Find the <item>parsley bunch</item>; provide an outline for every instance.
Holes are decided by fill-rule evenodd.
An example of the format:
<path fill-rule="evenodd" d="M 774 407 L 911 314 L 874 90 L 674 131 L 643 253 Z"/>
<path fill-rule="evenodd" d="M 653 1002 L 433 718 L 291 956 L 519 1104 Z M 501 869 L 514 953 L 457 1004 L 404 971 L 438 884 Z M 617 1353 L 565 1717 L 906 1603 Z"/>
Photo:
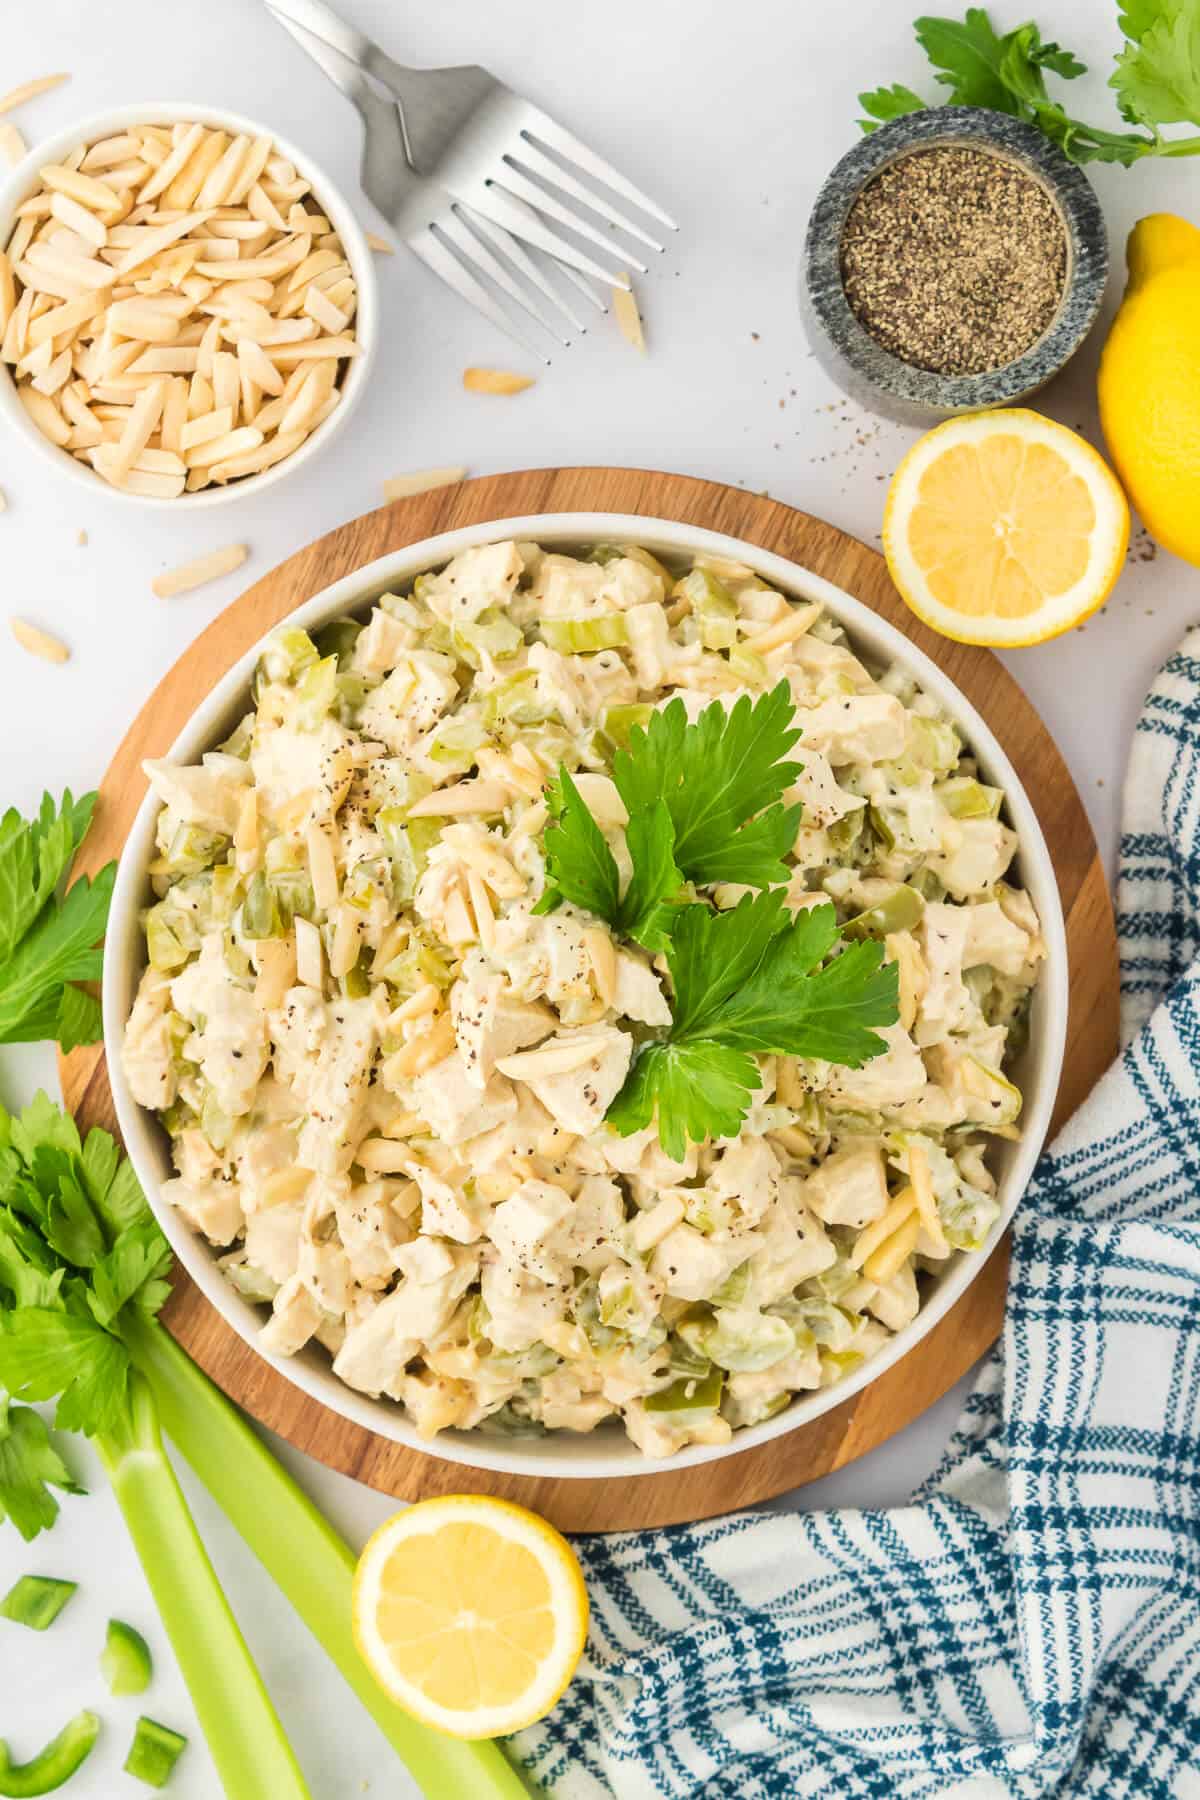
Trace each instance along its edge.
<path fill-rule="evenodd" d="M 60 900 L 57 893 L 90 823 L 97 795 L 89 794 L 76 801 L 68 789 L 57 806 L 47 793 L 36 818 L 27 821 L 13 808 L 0 817 L 0 1042 L 30 1042 L 56 1038 L 64 1050 L 97 1041 L 101 1035 L 100 1006 L 92 994 L 74 984 L 99 979 L 102 953 L 97 946 L 105 927 L 117 865 L 110 863 L 91 881 L 80 877 Z"/>
<path fill-rule="evenodd" d="M 795 841 L 803 808 L 781 802 L 803 766 L 784 759 L 800 737 L 786 681 L 766 695 L 740 698 L 728 712 L 716 701 L 691 725 L 678 697 L 653 715 L 614 759 L 612 777 L 629 816 L 625 833 L 632 872 L 623 894 L 615 855 L 567 769 L 561 766 L 548 794 L 552 821 L 544 836 L 548 885 L 536 911 L 548 912 L 565 900 L 606 920 L 616 932 L 665 957 L 673 988 L 673 1022 L 666 1038 L 642 1045 L 607 1119 L 626 1136 L 658 1119 L 659 1138 L 670 1157 L 681 1160 L 688 1140 L 737 1135 L 759 1083 L 755 1054 L 793 1054 L 859 1067 L 886 1047 L 872 1027 L 891 1025 L 898 1016 L 898 974 L 874 941 L 837 950 L 840 936 L 832 904 L 790 914 L 779 888 L 790 879 L 785 859 Z M 730 882 L 758 890 L 724 913 L 695 898 L 695 888 Z"/>
<path fill-rule="evenodd" d="M 1200 124 L 1200 11 L 1195 0 L 1119 0 L 1118 22 L 1125 40 L 1109 82 L 1123 118 L 1137 130 L 1116 132 L 1075 119 L 1045 86 L 1047 73 L 1069 81 L 1085 73 L 1085 65 L 1068 50 L 1043 39 L 1038 26 L 1031 22 L 999 35 L 982 7 L 969 7 L 962 21 L 925 15 L 915 21 L 916 38 L 936 71 L 936 80 L 948 89 L 947 103 L 1004 111 L 1040 128 L 1075 162 L 1103 161 L 1129 166 L 1146 156 L 1200 155 L 1200 136 L 1164 138 L 1161 127 L 1179 123 Z M 927 105 L 919 95 L 900 83 L 861 94 L 858 99 L 868 117 L 859 121 L 864 130 Z"/>

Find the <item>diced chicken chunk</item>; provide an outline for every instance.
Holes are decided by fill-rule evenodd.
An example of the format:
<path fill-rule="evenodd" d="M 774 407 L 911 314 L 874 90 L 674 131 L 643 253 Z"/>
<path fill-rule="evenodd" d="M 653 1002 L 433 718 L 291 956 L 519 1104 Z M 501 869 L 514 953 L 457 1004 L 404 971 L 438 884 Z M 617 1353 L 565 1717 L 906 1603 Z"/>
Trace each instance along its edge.
<path fill-rule="evenodd" d="M 360 730 L 365 737 L 379 740 L 395 754 L 411 751 L 419 739 L 435 725 L 457 693 L 453 659 L 431 651 L 414 650 L 404 653 L 391 674 L 367 696 L 360 713 Z"/>
<path fill-rule="evenodd" d="M 902 703 L 893 695 L 877 691 L 872 693 L 836 695 L 820 702 L 816 707 L 799 709 L 795 722 L 804 730 L 799 751 L 801 757 L 810 750 L 821 751 L 833 768 L 864 762 L 869 763 L 893 760 L 903 752 L 907 734 L 907 717 Z"/>
<path fill-rule="evenodd" d="M 187 1060 L 198 1063 L 219 1108 L 233 1119 L 248 1111 L 268 1062 L 269 1050 L 265 1022 L 249 990 L 235 985 L 225 960 L 223 935 L 219 928 L 205 935 L 198 959 L 186 967 L 171 983 L 172 1006 L 195 1026 L 183 1049 Z"/>
<path fill-rule="evenodd" d="M 501 1076 L 493 1075 L 482 1089 L 471 1081 L 465 1057 L 457 1049 L 412 1082 L 416 1110 L 443 1143 L 456 1145 L 493 1129 L 515 1116 L 517 1107 L 516 1097 L 511 1084 Z"/>
<path fill-rule="evenodd" d="M 215 1179 L 195 1186 L 180 1178 L 165 1181 L 160 1189 L 161 1197 L 180 1211 L 190 1224 L 212 1243 L 222 1246 L 230 1244 L 243 1228 L 244 1218 L 237 1184 L 231 1180 Z"/>
<path fill-rule="evenodd" d="M 825 1091 L 830 1100 L 852 1107 L 881 1108 L 896 1107 L 920 1094 L 926 1084 L 927 1076 L 920 1052 L 902 1026 L 898 1023 L 880 1030 L 879 1034 L 887 1045 L 886 1051 L 856 1070 L 836 1065 L 831 1068 Z"/>
<path fill-rule="evenodd" d="M 586 1062 L 563 1071 L 525 1078 L 534 1095 L 564 1130 L 585 1136 L 599 1125 L 624 1082 L 632 1055 L 632 1038 L 613 1026 L 596 1026 L 561 1032 L 552 1040 L 555 1044 L 580 1042 L 592 1045 L 592 1051 Z"/>
<path fill-rule="evenodd" d="M 135 1001 L 126 1025 L 121 1052 L 122 1067 L 133 1098 L 144 1107 L 161 1110 L 171 1105 L 177 1094 L 177 1080 L 172 1061 L 169 1020 L 171 1008 L 171 976 L 163 971 L 148 966 L 141 979 Z"/>
<path fill-rule="evenodd" d="M 882 1215 L 888 1203 L 886 1171 L 882 1148 L 877 1144 L 871 1143 L 841 1151 L 826 1159 L 803 1185 L 803 1203 L 826 1224 L 860 1229 Z"/>

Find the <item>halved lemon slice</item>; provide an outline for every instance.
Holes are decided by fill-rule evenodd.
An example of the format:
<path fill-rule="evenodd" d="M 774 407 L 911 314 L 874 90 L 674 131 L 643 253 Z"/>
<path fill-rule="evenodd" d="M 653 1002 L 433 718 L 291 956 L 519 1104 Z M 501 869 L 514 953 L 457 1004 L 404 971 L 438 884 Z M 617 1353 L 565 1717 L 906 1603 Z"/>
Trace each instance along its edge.
<path fill-rule="evenodd" d="M 489 1738 L 521 1729 L 550 1711 L 569 1683 L 584 1647 L 588 1620 L 587 1594 L 579 1564 L 567 1541 L 539 1516 L 508 1502 L 484 1496 L 461 1495 L 424 1500 L 395 1515 L 372 1536 L 360 1557 L 353 1588 L 353 1622 L 357 1647 L 380 1685 L 402 1706 L 423 1721 L 458 1738 Z"/>
<path fill-rule="evenodd" d="M 1121 571 L 1128 541 L 1129 510 L 1119 482 L 1097 452 L 1075 432 L 1031 410 L 1005 409 L 961 416 L 933 429 L 908 452 L 892 479 L 885 512 L 883 542 L 890 573 L 905 601 L 924 622 L 953 640 L 997 646 L 1024 646 L 1050 639 L 1083 621 L 1103 603 Z"/>

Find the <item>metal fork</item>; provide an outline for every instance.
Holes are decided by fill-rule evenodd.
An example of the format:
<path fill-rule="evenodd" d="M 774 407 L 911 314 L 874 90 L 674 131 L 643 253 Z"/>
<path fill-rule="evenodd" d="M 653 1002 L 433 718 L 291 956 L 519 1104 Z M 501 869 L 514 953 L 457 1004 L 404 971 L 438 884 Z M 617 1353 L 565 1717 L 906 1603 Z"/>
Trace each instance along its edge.
<path fill-rule="evenodd" d="M 474 215 L 435 183 L 416 174 L 407 163 L 399 108 L 376 92 L 355 65 L 282 14 L 279 19 L 335 85 L 353 102 L 365 125 L 361 184 L 374 205 L 395 227 L 410 249 L 437 275 L 500 330 L 545 362 L 550 361 L 543 347 L 521 329 L 479 277 L 484 276 L 541 325 L 560 345 L 570 344 L 560 321 L 564 317 L 579 333 L 587 331 L 584 322 L 516 239 L 490 219 Z M 572 268 L 559 267 L 560 276 L 574 285 L 601 312 L 608 311 L 604 302 Z M 552 315 L 513 277 L 513 268 L 558 310 Z"/>
<path fill-rule="evenodd" d="M 638 253 L 613 241 L 613 230 L 659 254 L 665 245 L 593 185 L 597 184 L 673 232 L 679 227 L 653 200 L 546 114 L 478 66 L 417 70 L 398 63 L 319 0 L 266 0 L 281 21 L 301 27 L 379 82 L 397 103 L 407 162 L 421 175 L 433 179 L 471 211 L 566 264 L 611 284 L 624 285 L 623 265 L 647 271 Z M 615 267 L 606 266 L 553 228 L 551 220 L 613 259 Z M 588 217 L 589 212 L 611 228 L 605 232 Z"/>

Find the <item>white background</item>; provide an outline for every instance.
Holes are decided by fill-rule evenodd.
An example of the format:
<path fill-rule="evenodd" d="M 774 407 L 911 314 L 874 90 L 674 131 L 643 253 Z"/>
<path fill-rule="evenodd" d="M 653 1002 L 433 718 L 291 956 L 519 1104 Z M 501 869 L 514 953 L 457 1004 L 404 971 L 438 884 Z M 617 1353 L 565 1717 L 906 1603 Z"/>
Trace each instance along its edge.
<path fill-rule="evenodd" d="M 167 666 L 243 586 L 318 534 L 380 502 L 382 478 L 407 469 L 463 462 L 476 474 L 512 467 L 607 462 L 677 470 L 766 490 L 876 542 L 887 475 L 914 434 L 869 418 L 841 397 L 811 360 L 796 311 L 797 267 L 806 217 L 823 174 L 856 139 L 856 91 L 892 79 L 932 92 L 910 29 L 912 0 L 845 0 L 836 8 L 760 0 L 614 0 L 552 8 L 535 0 L 466 0 L 422 7 L 344 0 L 355 20 L 401 59 L 484 63 L 559 116 L 675 212 L 683 228 L 640 289 L 651 354 L 641 362 L 605 318 L 543 373 L 404 254 L 379 262 L 385 331 L 374 384 L 339 447 L 263 498 L 189 518 L 119 507 L 62 480 L 11 441 L 0 442 L 0 600 L 69 641 L 74 655 L 65 669 L 39 664 L 0 638 L 0 801 L 31 809 L 43 787 L 93 787 L 137 708 Z M 256 0 L 39 0 L 6 10 L 0 89 L 53 70 L 71 70 L 71 83 L 24 108 L 17 121 L 32 141 L 104 107 L 155 99 L 190 100 L 248 113 L 308 149 L 349 196 L 358 196 L 358 119 Z M 0 1639 L 0 1730 L 25 1757 L 81 1705 L 94 1704 L 107 1720 L 103 1742 L 69 1791 L 85 1800 L 144 1792 L 118 1771 L 140 1706 L 193 1737 L 170 1791 L 181 1800 L 216 1800 L 219 1791 L 123 1528 L 92 1458 L 71 1448 L 93 1494 L 67 1503 L 56 1532 L 26 1549 L 10 1529 L 0 1531 L 0 1593 L 24 1570 L 78 1578 L 82 1593 L 45 1637 L 3 1623 Z M 1008 659 L 1062 746 L 1110 860 L 1129 734 L 1148 677 L 1200 610 L 1198 577 L 1168 555 L 1132 561 L 1106 611 L 1067 639 Z M 185 1476 L 199 1524 L 318 1799 L 414 1794 L 387 1746 L 224 1521 Z M 958 1406 L 956 1394 L 887 1447 L 794 1498 L 801 1505 L 898 1503 L 935 1463 Z M 1200 169 L 1183 163 L 1094 172 L 1111 230 L 1116 304 L 1125 235 L 1136 216 L 1161 208 L 1200 217 Z M 1115 8 L 1104 0 L 1045 0 L 1044 25 L 1098 71 L 1076 86 L 1080 111 L 1116 124 L 1105 80 L 1116 45 Z M 94 1666 L 106 1618 L 115 1613 L 141 1626 L 158 1652 L 155 1685 L 143 1702 L 108 1700 Z M 280 1453 L 340 1529 L 358 1545 L 393 1503 L 282 1448 Z M 164 604 L 149 591 L 157 571 L 235 538 L 248 541 L 252 559 L 235 577 Z M 1039 405 L 1095 438 L 1095 340 Z M 538 386 L 515 400 L 465 394 L 459 375 L 472 362 L 538 371 Z M 0 1098 L 12 1106 L 54 1075 L 48 1052 L 3 1053 Z M 998 0 L 992 16 L 1006 28 L 1026 9 Z M 361 198 L 363 222 L 384 229 Z"/>

